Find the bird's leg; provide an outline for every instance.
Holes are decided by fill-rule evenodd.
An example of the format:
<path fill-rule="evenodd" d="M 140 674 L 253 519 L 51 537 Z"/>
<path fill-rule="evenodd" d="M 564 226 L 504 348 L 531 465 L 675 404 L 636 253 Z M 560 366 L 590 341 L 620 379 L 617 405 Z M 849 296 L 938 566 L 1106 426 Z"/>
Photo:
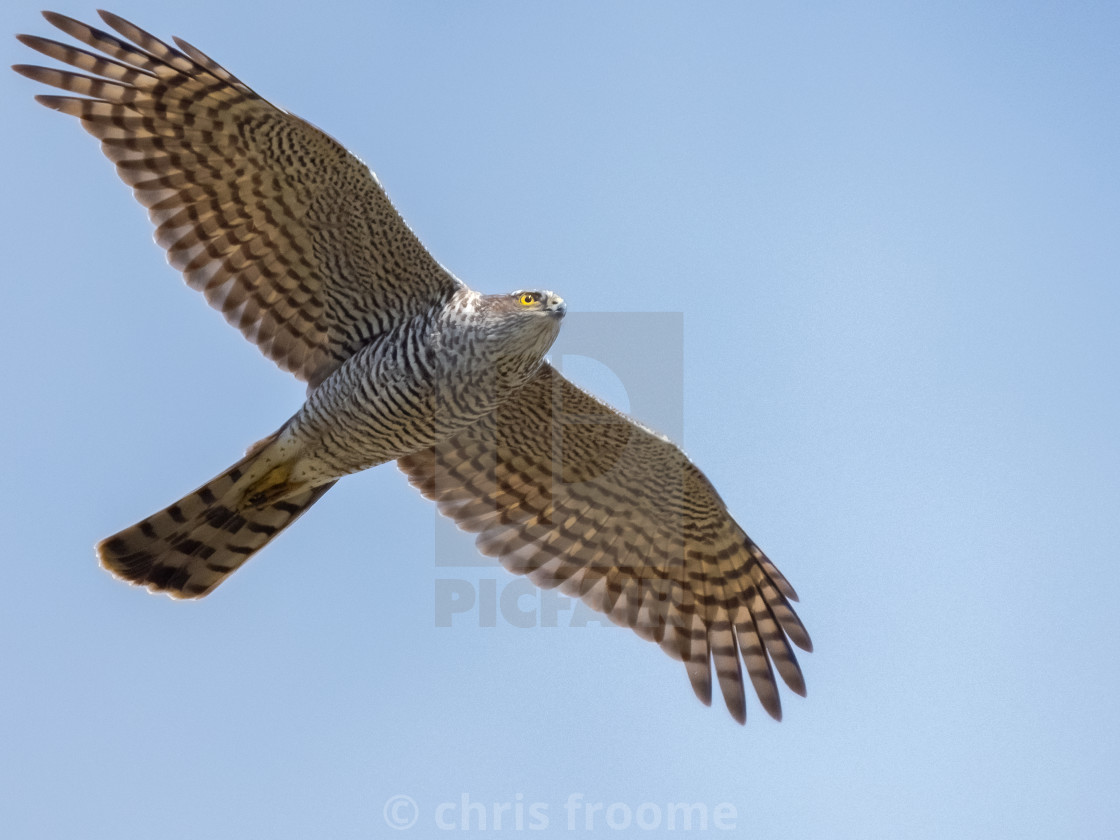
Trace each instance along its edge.
<path fill-rule="evenodd" d="M 261 478 L 251 484 L 243 494 L 239 506 L 242 510 L 252 508 L 261 508 L 281 500 L 305 488 L 307 482 L 303 481 L 294 482 L 290 480 L 292 465 L 291 461 L 280 464 L 273 468 Z"/>

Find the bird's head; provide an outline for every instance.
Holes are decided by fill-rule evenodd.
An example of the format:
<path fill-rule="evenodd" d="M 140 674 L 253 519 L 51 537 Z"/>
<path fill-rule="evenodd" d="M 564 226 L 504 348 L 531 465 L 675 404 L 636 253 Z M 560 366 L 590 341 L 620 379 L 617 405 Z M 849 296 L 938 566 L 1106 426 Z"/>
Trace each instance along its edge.
<path fill-rule="evenodd" d="M 549 290 L 518 290 L 504 296 L 499 296 L 513 302 L 512 304 L 507 304 L 511 310 L 521 313 L 547 316 L 557 321 L 561 319 L 566 311 L 566 302 L 557 294 Z"/>
<path fill-rule="evenodd" d="M 535 370 L 557 337 L 562 319 L 566 311 L 566 304 L 560 296 L 549 290 L 519 290 L 505 295 L 487 296 L 484 307 L 488 338 L 499 355 L 527 373 Z"/>

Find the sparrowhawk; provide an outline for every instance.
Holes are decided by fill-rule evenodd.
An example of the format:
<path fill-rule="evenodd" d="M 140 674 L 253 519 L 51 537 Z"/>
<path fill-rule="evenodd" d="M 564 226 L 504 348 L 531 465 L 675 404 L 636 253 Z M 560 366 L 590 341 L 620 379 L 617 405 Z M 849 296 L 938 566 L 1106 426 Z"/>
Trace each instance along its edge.
<path fill-rule="evenodd" d="M 83 72 L 18 65 L 18 73 L 77 95 L 40 95 L 38 102 L 80 119 L 147 209 L 170 264 L 265 355 L 309 385 L 306 402 L 280 429 L 256 444 L 232 467 L 174 504 L 98 544 L 99 560 L 114 575 L 181 599 L 205 596 L 307 509 L 344 475 L 394 460 L 415 487 L 465 530 L 476 533 L 478 549 L 543 587 L 559 587 L 683 660 L 696 695 L 711 702 L 711 663 L 731 715 L 745 722 L 743 663 L 765 710 L 781 717 L 774 668 L 794 692 L 804 695 L 805 685 L 791 645 L 811 650 L 810 638 L 791 606 L 795 591 L 731 516 L 709 481 L 674 444 L 568 382 L 545 359 L 565 312 L 564 300 L 546 289 L 487 296 L 471 290 L 434 260 L 398 215 L 371 170 L 330 136 L 268 102 L 199 50 L 176 37 L 175 48 L 113 14 L 100 13 L 116 36 L 58 14 L 44 13 L 49 22 L 93 51 L 23 34 L 22 43 Z"/>

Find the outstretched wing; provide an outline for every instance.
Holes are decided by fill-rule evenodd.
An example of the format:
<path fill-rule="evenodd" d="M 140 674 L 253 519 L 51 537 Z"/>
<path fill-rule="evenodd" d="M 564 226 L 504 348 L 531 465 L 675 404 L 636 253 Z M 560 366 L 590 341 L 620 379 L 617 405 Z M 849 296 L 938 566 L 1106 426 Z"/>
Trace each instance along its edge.
<path fill-rule="evenodd" d="M 270 104 L 196 48 L 176 38 L 178 50 L 115 15 L 100 11 L 101 18 L 128 41 L 64 16 L 45 11 L 48 21 L 97 53 L 35 36 L 18 36 L 25 45 L 89 74 L 19 64 L 14 68 L 23 75 L 81 96 L 37 96 L 44 105 L 79 118 L 148 210 L 169 261 L 232 324 L 282 368 L 315 385 L 370 338 L 416 314 L 442 304 L 461 284 L 431 257 L 397 213 L 370 170 L 332 138 L 306 122 Z"/>
<path fill-rule="evenodd" d="M 810 651 L 810 638 L 789 603 L 797 596 L 784 577 L 736 523 L 707 479 L 679 448 L 575 386 L 546 364 L 534 379 L 492 415 L 437 447 L 398 460 L 411 482 L 464 530 L 478 533 L 477 547 L 513 572 L 528 575 L 538 586 L 561 588 L 683 660 L 698 698 L 710 704 L 712 660 L 729 712 L 742 724 L 746 717 L 742 661 L 765 710 L 780 719 L 780 700 L 771 662 L 791 690 L 804 696 L 805 685 L 790 642 Z"/>

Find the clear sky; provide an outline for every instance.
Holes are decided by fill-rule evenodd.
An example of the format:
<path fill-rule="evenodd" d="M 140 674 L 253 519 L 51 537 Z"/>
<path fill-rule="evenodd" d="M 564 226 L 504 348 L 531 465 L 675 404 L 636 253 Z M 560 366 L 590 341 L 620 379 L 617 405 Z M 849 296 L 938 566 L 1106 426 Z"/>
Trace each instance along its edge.
<path fill-rule="evenodd" d="M 752 700 L 747 728 L 695 701 L 682 668 L 648 643 L 522 590 L 499 568 L 475 563 L 470 537 L 453 535 L 392 465 L 344 480 L 316 508 L 204 602 L 177 603 L 116 582 L 94 562 L 93 544 L 200 485 L 297 409 L 303 387 L 271 365 L 166 267 L 143 212 L 77 123 L 33 104 L 34 83 L 2 71 L 5 278 L 2 527 L 6 546 L 0 614 L 0 833 L 9 838 L 369 838 L 417 818 L 405 836 L 479 833 L 557 837 L 683 834 L 682 801 L 705 813 L 709 835 L 796 838 L 1106 838 L 1120 825 L 1120 612 L 1120 7 L 1113 3 L 358 3 L 121 2 L 112 9 L 164 38 L 177 33 L 212 55 L 267 98 L 323 127 L 368 162 L 436 259 L 481 291 L 553 288 L 574 312 L 558 352 L 600 390 L 678 437 L 748 531 L 795 584 L 817 652 L 802 657 L 809 698 L 785 694 L 785 721 L 774 724 Z M 0 4 L 0 32 L 50 34 L 34 0 Z M 606 329 L 640 363 L 628 374 L 590 341 Z M 670 384 L 646 407 L 642 371 Z M 4 64 L 36 58 L 9 38 Z M 89 5 L 61 2 L 57 10 L 91 21 Z M 471 610 L 452 612 L 449 591 L 475 598 Z"/>

